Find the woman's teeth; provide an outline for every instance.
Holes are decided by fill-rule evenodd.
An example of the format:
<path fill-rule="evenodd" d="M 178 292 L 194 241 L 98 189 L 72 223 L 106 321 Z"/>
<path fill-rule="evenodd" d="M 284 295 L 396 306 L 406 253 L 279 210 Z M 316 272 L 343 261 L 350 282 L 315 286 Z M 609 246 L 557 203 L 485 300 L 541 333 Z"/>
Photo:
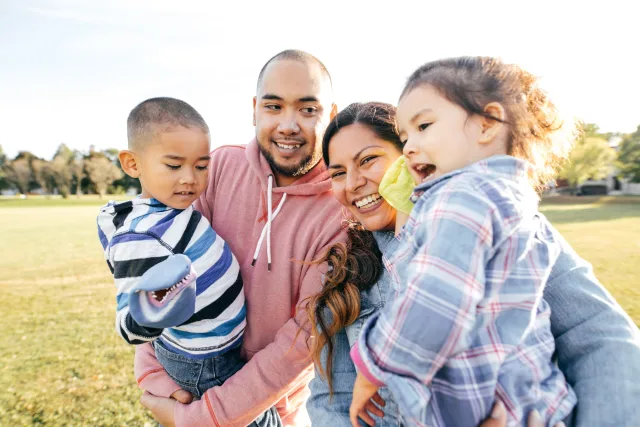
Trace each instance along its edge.
<path fill-rule="evenodd" d="M 372 207 L 374 205 L 382 198 L 378 193 L 371 195 L 355 202 L 356 207 L 360 209 Z"/>
<path fill-rule="evenodd" d="M 276 144 L 279 148 L 291 150 L 299 148 L 302 145 L 300 144 L 292 145 L 286 144 L 288 145 L 277 143 L 276 141 Z"/>

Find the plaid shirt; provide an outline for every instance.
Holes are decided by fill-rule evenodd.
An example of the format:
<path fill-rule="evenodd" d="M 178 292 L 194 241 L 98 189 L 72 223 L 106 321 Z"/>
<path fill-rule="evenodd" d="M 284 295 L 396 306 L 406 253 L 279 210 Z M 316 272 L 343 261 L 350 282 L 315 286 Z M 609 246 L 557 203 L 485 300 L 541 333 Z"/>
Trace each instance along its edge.
<path fill-rule="evenodd" d="M 520 425 L 531 410 L 536 409 L 550 426 L 568 416 L 577 400 L 561 372 L 553 362 L 554 340 L 550 330 L 550 308 L 542 298 L 543 289 L 559 250 L 548 221 L 538 211 L 538 198 L 528 182 L 527 163 L 509 156 L 496 156 L 416 187 L 413 197 L 416 203 L 410 218 L 399 237 L 400 245 L 384 262 L 392 277 L 394 296 L 380 313 L 367 323 L 351 355 L 360 372 L 377 385 L 387 385 L 394 395 L 404 420 L 410 425 L 443 426 L 476 426 L 489 415 L 496 396 L 504 402 L 508 413 L 509 425 Z"/>

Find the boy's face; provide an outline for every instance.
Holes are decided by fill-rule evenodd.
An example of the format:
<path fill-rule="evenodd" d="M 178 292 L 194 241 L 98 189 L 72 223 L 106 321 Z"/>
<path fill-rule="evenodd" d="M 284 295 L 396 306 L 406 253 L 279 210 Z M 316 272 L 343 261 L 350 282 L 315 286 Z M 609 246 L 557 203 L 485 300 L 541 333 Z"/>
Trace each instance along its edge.
<path fill-rule="evenodd" d="M 143 191 L 141 197 L 146 198 L 154 198 L 168 206 L 177 209 L 187 209 L 202 193 L 206 189 L 208 181 L 208 170 L 210 144 L 208 135 L 196 128 L 173 127 L 166 129 L 158 129 L 152 140 L 141 151 L 136 153 L 139 177 Z"/>

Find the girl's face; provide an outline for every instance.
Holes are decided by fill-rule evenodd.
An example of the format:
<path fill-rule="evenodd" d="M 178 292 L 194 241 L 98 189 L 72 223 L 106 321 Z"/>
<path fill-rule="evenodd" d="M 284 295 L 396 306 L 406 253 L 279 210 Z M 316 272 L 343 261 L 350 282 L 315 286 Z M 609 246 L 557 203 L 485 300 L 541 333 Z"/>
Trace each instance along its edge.
<path fill-rule="evenodd" d="M 419 184 L 472 164 L 487 156 L 480 142 L 482 138 L 482 117 L 468 114 L 464 109 L 445 98 L 432 85 L 422 85 L 413 89 L 400 100 L 397 111 L 397 120 L 400 138 L 405 143 L 403 152 L 407 160 L 410 171 L 415 181 Z"/>
<path fill-rule="evenodd" d="M 396 210 L 387 203 L 378 193 L 379 185 L 386 171 L 391 165 L 402 153 L 393 143 L 379 138 L 375 133 L 366 126 L 361 124 L 353 124 L 339 130 L 332 138 L 328 148 L 330 163 L 328 167 L 331 178 L 333 194 L 336 198 L 366 229 L 371 231 L 394 230 L 395 226 Z"/>

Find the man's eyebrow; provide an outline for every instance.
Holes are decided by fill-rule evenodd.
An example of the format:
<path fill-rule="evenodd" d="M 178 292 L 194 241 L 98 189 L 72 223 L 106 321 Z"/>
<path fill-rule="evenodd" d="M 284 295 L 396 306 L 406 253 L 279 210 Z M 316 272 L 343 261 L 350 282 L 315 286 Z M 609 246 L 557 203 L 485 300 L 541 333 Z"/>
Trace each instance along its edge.
<path fill-rule="evenodd" d="M 303 103 L 310 102 L 314 102 L 319 103 L 319 101 L 317 97 L 311 96 L 308 96 L 298 99 L 298 102 Z"/>
<path fill-rule="evenodd" d="M 282 101 L 283 99 L 283 98 L 277 95 L 273 94 L 264 94 L 261 98 L 261 99 L 266 100 L 278 100 Z"/>

